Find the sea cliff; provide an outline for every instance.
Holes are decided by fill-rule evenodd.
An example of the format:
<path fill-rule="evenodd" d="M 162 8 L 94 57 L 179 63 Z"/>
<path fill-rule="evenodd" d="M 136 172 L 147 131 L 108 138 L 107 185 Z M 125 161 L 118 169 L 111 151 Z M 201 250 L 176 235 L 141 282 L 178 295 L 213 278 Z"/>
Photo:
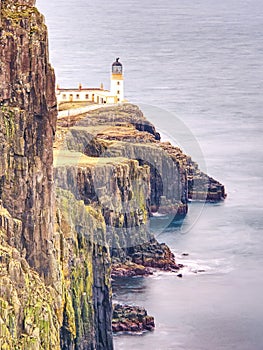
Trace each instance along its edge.
<path fill-rule="evenodd" d="M 105 233 L 102 222 L 96 219 L 97 215 L 87 209 L 82 202 L 78 201 L 69 193 L 55 193 L 53 171 L 53 142 L 55 134 L 57 111 L 55 92 L 55 74 L 49 63 L 47 32 L 43 17 L 36 8 L 33 0 L 21 0 L 17 1 L 1 1 L 0 82 L 0 256 L 0 349 L 112 349 L 111 316 L 110 256 L 107 248 L 102 248 L 92 241 L 92 235 Z M 87 223 L 91 236 L 87 238 L 88 234 L 75 227 L 80 223 Z M 72 223 L 67 221 L 67 208 L 70 204 L 73 216 Z M 59 194 L 58 203 L 62 203 L 61 207 L 56 207 L 56 198 Z"/>
<path fill-rule="evenodd" d="M 178 270 L 177 265 L 172 254 L 167 246 L 159 243 L 150 227 L 150 218 L 157 212 L 168 217 L 165 223 L 164 229 L 178 219 L 183 219 L 187 213 L 189 200 L 218 201 L 223 200 L 225 196 L 224 186 L 217 181 L 200 171 L 197 164 L 179 148 L 172 145 L 168 142 L 161 142 L 159 134 L 137 106 L 127 103 L 112 107 L 104 106 L 95 110 L 73 117 L 63 117 L 58 120 L 55 146 L 55 182 L 58 187 L 74 193 L 75 197 L 100 211 L 106 226 L 106 242 L 109 246 L 113 268 L 112 275 L 123 275 L 146 274 L 150 273 L 149 268 L 160 268 L 170 270 Z"/>
<path fill-rule="evenodd" d="M 112 313 L 114 317 L 114 330 L 124 330 L 117 318 L 131 312 L 136 316 L 132 322 L 127 322 L 125 327 L 152 329 L 154 325 L 153 319 L 142 309 L 132 309 L 128 306 L 112 309 L 111 276 L 151 275 L 153 268 L 177 272 L 180 267 L 166 244 L 158 242 L 150 226 L 150 219 L 156 212 L 169 216 L 168 224 L 175 220 L 183 218 L 187 213 L 189 199 L 218 201 L 225 197 L 224 186 L 199 170 L 197 164 L 177 147 L 161 142 L 159 134 L 136 105 L 125 104 L 114 107 L 103 108 L 72 118 L 62 118 L 57 122 L 57 108 L 55 94 L 55 74 L 49 62 L 47 31 L 43 17 L 36 8 L 33 0 L 1 0 L 0 43 L 0 260 L 0 348 L 28 350 L 42 349 L 87 350 L 113 350 L 112 331 Z"/>

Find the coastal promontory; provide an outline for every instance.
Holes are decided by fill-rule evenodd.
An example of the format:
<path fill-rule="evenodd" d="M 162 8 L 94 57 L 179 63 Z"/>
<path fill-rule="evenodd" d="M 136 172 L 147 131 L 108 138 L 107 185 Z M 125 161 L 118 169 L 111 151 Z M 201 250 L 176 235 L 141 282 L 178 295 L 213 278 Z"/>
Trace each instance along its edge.
<path fill-rule="evenodd" d="M 55 74 L 49 62 L 47 30 L 43 17 L 38 11 L 33 0 L 1 0 L 0 32 L 0 262 L 0 348 L 4 350 L 55 350 L 113 350 L 112 331 L 130 331 L 153 330 L 154 321 L 141 306 L 112 305 L 112 278 L 152 274 L 157 269 L 178 273 L 181 266 L 177 263 L 173 253 L 165 243 L 158 241 L 151 226 L 151 218 L 157 215 L 169 216 L 167 225 L 177 220 L 183 220 L 188 211 L 189 200 L 219 201 L 225 198 L 224 186 L 201 171 L 196 163 L 178 147 L 168 142 L 161 142 L 159 134 L 137 106 L 129 103 L 123 103 L 101 108 L 72 117 L 57 118 L 57 102 L 55 92 Z"/>

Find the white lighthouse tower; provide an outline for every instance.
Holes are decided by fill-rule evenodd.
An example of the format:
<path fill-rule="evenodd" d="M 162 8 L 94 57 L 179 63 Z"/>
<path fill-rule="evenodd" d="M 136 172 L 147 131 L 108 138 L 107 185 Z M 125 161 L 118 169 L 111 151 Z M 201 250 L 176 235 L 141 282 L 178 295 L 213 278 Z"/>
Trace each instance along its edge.
<path fill-rule="evenodd" d="M 123 67 L 121 63 L 119 62 L 119 58 L 116 58 L 116 60 L 112 65 L 111 84 L 111 94 L 115 96 L 116 96 L 116 102 L 123 102 L 124 100 L 124 90 L 123 71 Z"/>

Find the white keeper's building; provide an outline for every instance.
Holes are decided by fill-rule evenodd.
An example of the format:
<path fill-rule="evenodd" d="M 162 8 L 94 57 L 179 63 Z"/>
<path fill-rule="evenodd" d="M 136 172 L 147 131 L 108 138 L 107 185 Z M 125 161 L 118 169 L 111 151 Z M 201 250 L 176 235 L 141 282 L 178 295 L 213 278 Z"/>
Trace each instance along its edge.
<path fill-rule="evenodd" d="M 120 102 L 124 102 L 124 90 L 123 67 L 119 61 L 118 57 L 112 65 L 111 80 L 111 87 L 110 91 L 104 89 L 103 84 L 98 88 L 84 88 L 80 83 L 78 88 L 60 88 L 58 85 L 56 88 L 56 93 L 58 105 L 64 102 L 86 102 L 100 104 L 115 104 Z"/>

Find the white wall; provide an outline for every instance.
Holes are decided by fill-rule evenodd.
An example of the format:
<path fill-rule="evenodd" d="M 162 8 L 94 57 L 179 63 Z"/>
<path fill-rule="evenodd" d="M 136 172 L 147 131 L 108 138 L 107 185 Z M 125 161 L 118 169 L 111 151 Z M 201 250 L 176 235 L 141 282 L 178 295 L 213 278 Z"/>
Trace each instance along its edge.
<path fill-rule="evenodd" d="M 65 91 L 61 90 L 57 90 L 56 92 L 57 100 L 58 104 L 65 102 L 92 102 L 101 104 L 106 103 L 108 103 L 113 104 L 117 102 L 117 97 L 119 98 L 121 103 L 123 100 L 123 83 L 121 80 L 119 85 L 118 86 L 116 81 L 116 86 L 117 88 L 115 89 L 116 93 L 115 94 L 111 92 L 107 91 L 99 90 L 67 90 Z M 119 90 L 120 94 L 116 95 Z"/>
<path fill-rule="evenodd" d="M 122 78 L 119 80 L 115 79 L 111 79 L 111 94 L 117 96 L 117 97 L 119 100 L 119 102 L 123 102 L 124 100 L 124 83 L 122 79 Z"/>

